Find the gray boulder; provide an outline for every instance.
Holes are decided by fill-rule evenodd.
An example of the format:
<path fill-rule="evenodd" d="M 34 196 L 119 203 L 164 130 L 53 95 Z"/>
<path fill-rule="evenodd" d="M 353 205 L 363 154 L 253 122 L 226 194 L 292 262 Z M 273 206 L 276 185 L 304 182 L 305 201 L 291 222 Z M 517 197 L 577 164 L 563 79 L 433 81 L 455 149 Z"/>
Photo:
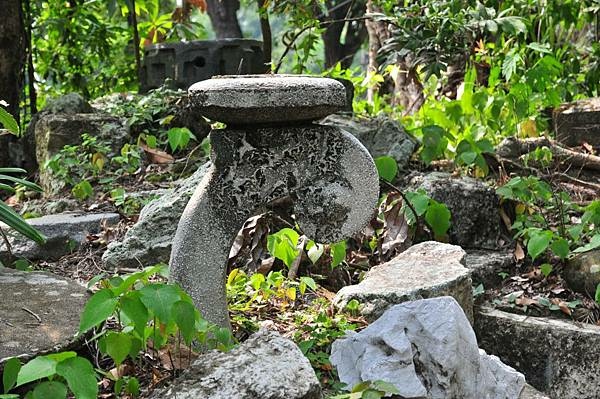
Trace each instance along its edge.
<path fill-rule="evenodd" d="M 180 186 L 170 190 L 162 196 L 150 202 L 142 209 L 138 220 L 127 232 L 122 241 L 110 243 L 102 258 L 107 268 L 128 267 L 138 267 L 156 264 L 161 262 L 169 263 L 172 242 L 181 216 L 185 207 L 197 186 L 209 168 L 210 162 L 201 167 L 191 176 L 182 182 Z"/>
<path fill-rule="evenodd" d="M 41 113 L 48 114 L 74 114 L 91 113 L 95 112 L 91 105 L 86 101 L 84 97 L 77 93 L 68 93 L 68 94 L 50 99 L 48 101 Z"/>
<path fill-rule="evenodd" d="M 396 121 L 385 115 L 381 115 L 374 118 L 359 118 L 348 115 L 335 114 L 327 117 L 319 122 L 321 124 L 336 126 L 350 133 L 358 139 L 367 149 L 371 155 L 375 158 L 382 156 L 390 156 L 396 160 L 400 169 L 406 169 L 412 155 L 416 147 L 416 142 L 406 133 L 401 125 Z"/>
<path fill-rule="evenodd" d="M 444 296 L 451 296 L 459 303 L 469 320 L 473 321 L 473 304 L 470 271 L 465 266 L 465 252 L 460 247 L 432 241 L 418 244 L 411 247 L 388 262 L 371 268 L 359 284 L 344 287 L 336 295 L 333 302 L 337 308 L 344 309 L 351 300 L 356 299 L 361 305 L 360 314 L 370 321 L 376 320 L 391 306 L 405 302 L 425 298 L 430 298 Z"/>
<path fill-rule="evenodd" d="M 35 126 L 35 147 L 37 163 L 40 167 L 40 183 L 47 195 L 58 194 L 64 187 L 64 183 L 57 180 L 52 175 L 43 165 L 66 145 L 76 145 L 81 143 L 81 134 L 86 133 L 104 140 L 110 145 L 112 154 L 118 154 L 123 146 L 129 139 L 129 129 L 126 120 L 108 115 L 92 113 L 74 114 L 59 114 L 46 114 L 41 116 Z"/>
<path fill-rule="evenodd" d="M 568 284 L 569 288 L 581 293 L 586 294 L 593 297 L 597 286 L 600 284 L 600 250 L 594 250 L 579 254 L 569 259 L 562 275 Z"/>
<path fill-rule="evenodd" d="M 12 143 L 18 147 L 13 151 L 20 155 L 13 160 L 13 165 L 19 165 L 30 172 L 34 172 L 38 170 L 38 165 L 36 157 L 35 127 L 40 118 L 52 114 L 68 114 L 66 115 L 94 113 L 94 110 L 84 97 L 77 93 L 71 93 L 54 98 L 48 100 L 45 107 L 31 118 L 24 135 L 24 139 L 16 143 Z"/>
<path fill-rule="evenodd" d="M 497 249 L 500 236 L 500 227 L 499 200 L 494 190 L 481 181 L 467 177 L 456 177 L 448 173 L 438 172 L 434 172 L 423 175 L 419 175 L 412 178 L 409 185 L 411 190 L 423 190 L 433 199 L 446 205 L 451 213 L 451 226 L 449 232 L 450 243 L 461 246 L 466 249 Z"/>
<path fill-rule="evenodd" d="M 600 327 L 584 323 L 541 317 L 533 317 L 523 314 L 512 314 L 485 306 L 478 309 L 475 319 L 475 329 L 481 347 L 488 352 L 498 356 L 503 362 L 522 371 L 530 384 L 552 398 L 569 399 L 595 399 L 600 397 L 600 332 Z"/>
<path fill-rule="evenodd" d="M 382 380 L 395 385 L 402 398 L 437 399 L 456 398 L 517 399 L 525 384 L 524 376 L 478 348 L 475 333 L 459 304 L 451 296 L 409 302 L 390 308 L 383 316 L 359 333 L 349 331 L 347 336 L 334 342 L 332 347 L 331 362 L 336 367 L 341 381 L 350 388 L 360 382 Z"/>
<path fill-rule="evenodd" d="M 167 389 L 155 392 L 150 398 L 157 399 L 258 399 L 320 399 L 322 395 L 320 385 L 313 369 L 296 344 L 274 332 L 263 329 L 253 335 L 238 347 L 227 353 L 213 351 L 203 355 Z"/>
<path fill-rule="evenodd" d="M 20 258 L 25 258 L 29 260 L 55 260 L 79 248 L 86 240 L 87 235 L 101 232 L 104 224 L 113 225 L 119 222 L 120 216 L 115 213 L 100 213 L 96 214 L 76 213 L 60 213 L 62 214 L 48 215 L 37 218 L 27 219 L 28 223 L 37 229 L 47 237 L 47 242 L 41 245 L 19 234 L 2 224 L 2 228 L 7 232 L 13 255 Z M 6 261 L 8 257 L 8 252 L 4 242 L 0 240 L 0 260 Z"/>
<path fill-rule="evenodd" d="M 67 350 L 77 343 L 73 336 L 78 332 L 80 315 L 88 298 L 85 288 L 74 281 L 45 272 L 23 272 L 11 269 L 0 267 L 0 369 L 7 358 L 17 356 L 25 360 L 40 354 L 51 352 Z"/>

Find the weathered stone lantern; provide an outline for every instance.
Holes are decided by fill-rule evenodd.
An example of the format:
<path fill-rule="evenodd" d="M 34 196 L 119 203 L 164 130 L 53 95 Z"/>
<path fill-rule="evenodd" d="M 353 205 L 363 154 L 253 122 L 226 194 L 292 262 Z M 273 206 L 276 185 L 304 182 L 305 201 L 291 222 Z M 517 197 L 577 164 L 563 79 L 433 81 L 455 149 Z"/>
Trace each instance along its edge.
<path fill-rule="evenodd" d="M 308 237 L 318 242 L 337 242 L 361 230 L 368 222 L 377 203 L 379 188 L 377 171 L 369 153 L 352 135 L 336 127 L 320 125 L 312 122 L 344 108 L 346 99 L 344 86 L 333 79 L 283 75 L 256 75 L 252 76 L 219 77 L 194 84 L 189 91 L 194 105 L 208 118 L 226 123 L 228 128 L 213 130 L 210 134 L 212 149 L 212 166 L 199 185 L 181 217 L 173 245 L 170 263 L 171 277 L 189 293 L 205 318 L 221 326 L 230 327 L 225 292 L 226 265 L 231 245 L 237 233 L 247 218 L 265 211 L 281 200 L 291 200 L 298 223 Z"/>

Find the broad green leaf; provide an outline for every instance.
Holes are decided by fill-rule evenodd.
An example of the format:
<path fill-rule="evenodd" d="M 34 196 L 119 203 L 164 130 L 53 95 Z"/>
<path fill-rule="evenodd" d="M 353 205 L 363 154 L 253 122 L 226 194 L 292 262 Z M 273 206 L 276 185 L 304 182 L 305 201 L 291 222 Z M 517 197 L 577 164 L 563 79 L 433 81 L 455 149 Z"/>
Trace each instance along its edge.
<path fill-rule="evenodd" d="M 567 258 L 570 252 L 570 250 L 569 243 L 564 239 L 559 237 L 559 238 L 553 241 L 551 245 L 551 249 L 553 253 L 562 259 L 563 259 Z"/>
<path fill-rule="evenodd" d="M 123 362 L 130 352 L 132 344 L 132 338 L 129 334 L 123 333 L 119 333 L 110 331 L 102 338 L 103 342 L 103 347 L 105 351 L 113 360 L 118 367 L 122 362 Z"/>
<path fill-rule="evenodd" d="M 395 159 L 389 156 L 382 156 L 375 158 L 375 164 L 380 178 L 386 181 L 390 182 L 394 181 L 398 172 L 398 167 L 397 163 Z"/>
<path fill-rule="evenodd" d="M 71 190 L 76 199 L 80 200 L 84 200 L 92 196 L 93 194 L 93 189 L 90 183 L 86 180 L 82 180 L 82 181 L 75 185 Z"/>
<path fill-rule="evenodd" d="M 600 234 L 595 234 L 591 239 L 589 243 L 581 247 L 575 249 L 573 252 L 577 253 L 586 252 L 600 247 Z"/>
<path fill-rule="evenodd" d="M 298 243 L 299 235 L 296 231 L 290 228 L 285 228 L 273 234 L 270 234 L 267 238 L 267 248 L 270 254 L 276 258 L 281 260 L 286 266 L 290 267 L 299 254 L 297 247 Z"/>
<path fill-rule="evenodd" d="M 537 231 L 532 233 L 527 243 L 527 249 L 528 253 L 534 261 L 540 254 L 545 252 L 548 248 L 553 235 L 552 231 L 545 230 L 543 231 Z"/>
<path fill-rule="evenodd" d="M 21 135 L 20 134 L 20 130 L 18 125 L 14 117 L 7 111 L 4 108 L 0 107 L 0 123 L 3 127 L 3 128 L 8 130 L 13 134 L 17 136 Z"/>
<path fill-rule="evenodd" d="M 379 380 L 372 382 L 372 387 L 377 390 L 393 394 L 400 394 L 400 393 L 397 387 L 393 384 L 385 381 Z"/>
<path fill-rule="evenodd" d="M 189 143 L 190 139 L 195 139 L 195 137 L 189 129 L 184 127 L 185 128 L 172 128 L 167 132 L 168 140 L 172 152 L 174 152 L 178 149 L 185 149 Z"/>
<path fill-rule="evenodd" d="M 163 323 L 168 324 L 172 319 L 171 309 L 174 303 L 180 300 L 180 296 L 176 287 L 172 285 L 164 284 L 152 284 L 144 287 L 140 290 L 142 303 Z"/>
<path fill-rule="evenodd" d="M 76 399 L 96 399 L 98 392 L 96 374 L 92 365 L 87 359 L 80 357 L 74 357 L 63 361 L 56 366 L 56 372 L 66 380 L 70 389 L 74 394 Z"/>
<path fill-rule="evenodd" d="M 172 311 L 173 316 L 176 323 L 187 345 L 190 345 L 194 338 L 195 334 L 195 327 L 196 311 L 195 307 L 191 304 L 185 301 L 178 301 L 173 304 Z"/>
<path fill-rule="evenodd" d="M 120 298 L 120 306 L 122 311 L 133 323 L 134 330 L 138 333 L 141 338 L 143 338 L 146 325 L 147 325 L 149 317 L 147 308 L 142 302 L 139 297 L 139 293 L 135 292 L 131 292 Z"/>
<path fill-rule="evenodd" d="M 540 270 L 544 276 L 545 277 L 547 278 L 551 273 L 553 269 L 552 265 L 548 263 L 545 263 L 540 266 Z"/>
<path fill-rule="evenodd" d="M 18 374 L 16 387 L 41 379 L 49 377 L 55 374 L 57 362 L 44 356 L 38 356 L 22 366 Z"/>
<path fill-rule="evenodd" d="M 600 304 L 600 283 L 599 283 L 596 288 L 595 295 L 595 301 Z"/>
<path fill-rule="evenodd" d="M 35 387 L 32 394 L 33 399 L 65 399 L 67 395 L 67 388 L 62 382 L 56 381 L 45 381 Z"/>
<path fill-rule="evenodd" d="M 331 267 L 334 268 L 341 264 L 345 260 L 346 256 L 346 241 L 341 241 L 330 245 L 330 252 L 332 260 Z"/>
<path fill-rule="evenodd" d="M 16 358 L 9 358 L 4 364 L 3 378 L 2 379 L 4 389 L 4 393 L 8 393 L 15 385 L 17 381 L 17 377 L 19 372 L 21 368 L 21 362 Z"/>
<path fill-rule="evenodd" d="M 85 306 L 80 321 L 79 332 L 82 333 L 98 325 L 103 322 L 112 315 L 116 307 L 118 299 L 114 297 L 113 292 L 109 289 L 103 289 L 94 294 L 88 301 Z"/>
<path fill-rule="evenodd" d="M 431 200 L 428 208 L 425 214 L 425 219 L 429 225 L 431 227 L 436 238 L 440 238 L 445 236 L 450 226 L 450 222 L 451 216 L 450 212 L 445 204 L 439 203 L 433 200 Z"/>
<path fill-rule="evenodd" d="M 303 283 L 311 289 L 311 290 L 316 291 L 317 287 L 317 285 L 315 281 L 311 277 L 303 276 L 301 277 L 300 278 L 300 282 Z"/>

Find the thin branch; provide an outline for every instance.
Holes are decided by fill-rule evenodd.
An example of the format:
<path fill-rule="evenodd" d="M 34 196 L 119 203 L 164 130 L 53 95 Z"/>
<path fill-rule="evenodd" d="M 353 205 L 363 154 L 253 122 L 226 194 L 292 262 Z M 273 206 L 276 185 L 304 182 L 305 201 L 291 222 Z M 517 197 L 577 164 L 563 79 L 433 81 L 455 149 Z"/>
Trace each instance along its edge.
<path fill-rule="evenodd" d="M 295 42 L 302 34 L 311 29 L 315 26 L 309 25 L 301 29 L 293 36 L 289 43 L 286 44 L 286 48 L 280 57 L 274 70 L 274 73 L 277 74 L 282 64 L 283 60 L 287 55 L 293 46 Z M 341 22 L 356 21 L 367 20 L 371 19 L 371 16 L 362 16 L 364 17 L 346 18 L 333 20 L 323 21 L 319 21 L 319 28 L 327 25 Z"/>

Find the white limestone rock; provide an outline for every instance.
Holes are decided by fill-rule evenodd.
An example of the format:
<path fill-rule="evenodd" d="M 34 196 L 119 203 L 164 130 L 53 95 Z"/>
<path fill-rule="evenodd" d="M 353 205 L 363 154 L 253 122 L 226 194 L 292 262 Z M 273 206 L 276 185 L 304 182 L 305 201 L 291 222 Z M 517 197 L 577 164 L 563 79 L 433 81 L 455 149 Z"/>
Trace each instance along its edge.
<path fill-rule="evenodd" d="M 380 318 L 360 333 L 352 333 L 334 342 L 330 360 L 337 369 L 341 381 L 350 388 L 360 382 L 382 380 L 395 385 L 403 398 L 419 398 L 436 399 L 459 398 L 498 399 L 517 399 L 525 385 L 525 377 L 513 369 L 501 363 L 497 357 L 490 356 L 479 350 L 474 332 L 462 309 L 453 297 L 440 297 L 403 303 L 392 307 Z"/>

